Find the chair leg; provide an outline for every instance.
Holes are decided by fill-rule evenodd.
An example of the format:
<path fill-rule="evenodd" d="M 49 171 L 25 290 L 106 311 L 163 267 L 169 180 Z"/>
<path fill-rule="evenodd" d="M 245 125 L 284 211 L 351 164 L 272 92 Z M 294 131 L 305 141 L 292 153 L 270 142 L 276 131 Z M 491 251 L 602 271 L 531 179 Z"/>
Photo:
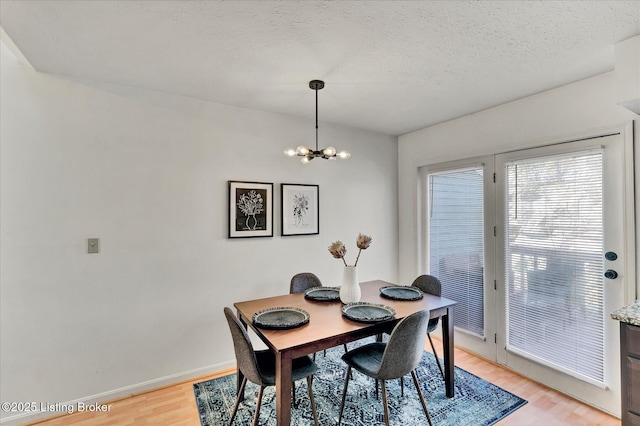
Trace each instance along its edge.
<path fill-rule="evenodd" d="M 376 400 L 379 400 L 379 380 L 377 379 L 375 379 L 375 388 L 376 396 Z"/>
<path fill-rule="evenodd" d="M 427 418 L 428 422 L 430 426 L 433 426 L 432 420 L 427 408 L 422 391 L 421 391 L 415 370 L 414 369 L 411 373 L 412 375 L 413 381 L 418 393 L 422 406 Z"/>
<path fill-rule="evenodd" d="M 296 400 L 296 389 L 295 382 L 292 382 L 292 403 L 293 407 L 297 409 L 298 407 L 298 403 Z"/>
<path fill-rule="evenodd" d="M 344 352 L 346 353 L 348 352 L 348 348 L 346 342 L 344 345 L 343 343 Z M 350 379 L 354 378 L 353 377 L 351 372 L 350 375 Z"/>
<path fill-rule="evenodd" d="M 429 333 L 427 333 L 427 336 L 433 351 L 433 353 L 436 359 L 437 364 L 443 378 L 445 377 L 443 369 L 436 351 L 431 337 Z"/>
<path fill-rule="evenodd" d="M 400 377 L 399 380 L 400 380 L 401 392 L 401 396 L 404 397 L 404 382 L 403 377 Z"/>
<path fill-rule="evenodd" d="M 351 372 L 351 366 L 348 366 L 347 373 L 345 378 L 345 382 L 341 404 L 339 414 L 338 426 L 340 426 L 343 413 L 344 406 L 345 404 L 346 394 L 348 386 L 350 374 Z"/>
<path fill-rule="evenodd" d="M 385 380 L 381 380 L 381 382 L 383 401 L 384 410 L 385 424 L 386 426 L 390 426 L 389 413 L 386 388 Z"/>
<path fill-rule="evenodd" d="M 264 386 L 260 386 L 260 387 L 256 404 L 256 408 L 252 425 L 254 426 L 258 426 L 259 424 L 259 416 L 262 398 L 263 394 Z"/>
<path fill-rule="evenodd" d="M 307 383 L 310 402 L 314 419 L 314 424 L 315 426 L 319 426 L 318 418 L 317 413 L 312 387 L 312 376 L 308 376 L 307 379 Z"/>
<path fill-rule="evenodd" d="M 236 415 L 239 405 L 240 402 L 242 398 L 244 390 L 247 380 L 246 376 L 245 376 L 242 381 L 239 389 L 237 395 L 232 414 L 229 422 L 229 426 L 231 426 Z"/>

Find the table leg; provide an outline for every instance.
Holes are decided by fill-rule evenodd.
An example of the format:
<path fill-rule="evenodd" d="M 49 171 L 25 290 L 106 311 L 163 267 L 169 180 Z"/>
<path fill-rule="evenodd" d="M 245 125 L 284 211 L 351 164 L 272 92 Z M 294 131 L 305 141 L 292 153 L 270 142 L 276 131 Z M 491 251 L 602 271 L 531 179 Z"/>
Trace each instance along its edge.
<path fill-rule="evenodd" d="M 291 421 L 291 403 L 292 381 L 292 359 L 287 353 L 279 352 L 276 355 L 276 414 L 277 426 L 289 426 Z"/>
<path fill-rule="evenodd" d="M 447 314 L 442 317 L 443 338 L 444 354 L 444 360 L 446 396 L 450 398 L 454 397 L 455 392 L 454 379 L 454 332 L 453 309 L 454 308 L 450 307 L 447 310 Z"/>

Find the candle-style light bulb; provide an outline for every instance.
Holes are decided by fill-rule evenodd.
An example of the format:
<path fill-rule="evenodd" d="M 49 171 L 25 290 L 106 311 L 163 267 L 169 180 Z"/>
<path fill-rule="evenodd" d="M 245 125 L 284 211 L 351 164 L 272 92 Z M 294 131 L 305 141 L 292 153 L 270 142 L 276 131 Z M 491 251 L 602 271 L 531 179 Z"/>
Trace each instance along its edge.
<path fill-rule="evenodd" d="M 336 150 L 334 147 L 330 146 L 323 150 L 323 154 L 329 157 L 331 157 L 335 156 L 336 152 Z"/>

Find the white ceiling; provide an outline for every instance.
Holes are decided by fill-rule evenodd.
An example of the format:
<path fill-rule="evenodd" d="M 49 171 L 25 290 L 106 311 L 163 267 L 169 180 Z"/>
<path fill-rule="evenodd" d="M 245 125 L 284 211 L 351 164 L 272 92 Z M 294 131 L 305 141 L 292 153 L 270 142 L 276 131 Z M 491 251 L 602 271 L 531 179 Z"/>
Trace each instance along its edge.
<path fill-rule="evenodd" d="M 205 99 L 225 104 L 306 117 L 314 117 L 314 93 L 307 85 L 311 79 L 324 79 L 327 87 L 319 92 L 320 121 L 339 123 L 394 135 L 402 134 L 612 70 L 614 66 L 614 44 L 640 33 L 640 1 L 193 1 L 24 1 L 0 0 L 0 25 L 36 70 L 80 79 L 106 82 Z"/>

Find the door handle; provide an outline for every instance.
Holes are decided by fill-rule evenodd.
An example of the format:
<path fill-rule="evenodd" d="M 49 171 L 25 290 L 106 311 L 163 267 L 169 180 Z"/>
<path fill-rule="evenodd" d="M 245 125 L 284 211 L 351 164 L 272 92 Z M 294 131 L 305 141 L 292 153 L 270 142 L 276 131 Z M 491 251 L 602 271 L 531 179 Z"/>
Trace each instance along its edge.
<path fill-rule="evenodd" d="M 615 279 L 618 277 L 618 273 L 615 270 L 609 269 L 604 272 L 604 277 L 608 279 Z"/>
<path fill-rule="evenodd" d="M 605 256 L 606 260 L 613 261 L 615 261 L 617 258 L 618 257 L 616 253 L 611 251 L 607 252 L 606 252 L 604 256 Z"/>

